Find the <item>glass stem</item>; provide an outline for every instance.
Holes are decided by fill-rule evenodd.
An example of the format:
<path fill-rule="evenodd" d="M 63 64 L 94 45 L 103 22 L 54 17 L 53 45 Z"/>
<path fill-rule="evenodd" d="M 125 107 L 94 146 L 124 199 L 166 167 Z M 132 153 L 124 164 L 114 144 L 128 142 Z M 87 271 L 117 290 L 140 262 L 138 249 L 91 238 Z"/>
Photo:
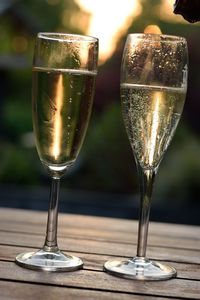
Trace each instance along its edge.
<path fill-rule="evenodd" d="M 156 170 L 143 170 L 139 165 L 138 167 L 140 183 L 140 191 L 141 195 L 140 204 L 140 212 L 139 221 L 138 236 L 137 253 L 137 257 L 143 257 L 143 259 L 146 255 L 147 242 L 148 232 L 149 219 L 151 202 L 153 186 L 156 172 L 154 171 Z"/>
<path fill-rule="evenodd" d="M 60 185 L 60 178 L 55 177 L 57 178 L 52 178 L 51 188 L 50 193 L 50 202 L 49 207 L 47 224 L 46 235 L 45 243 L 43 249 L 45 251 L 53 252 L 57 252 L 58 251 L 57 240 L 57 231 L 58 211 L 58 204 Z"/>

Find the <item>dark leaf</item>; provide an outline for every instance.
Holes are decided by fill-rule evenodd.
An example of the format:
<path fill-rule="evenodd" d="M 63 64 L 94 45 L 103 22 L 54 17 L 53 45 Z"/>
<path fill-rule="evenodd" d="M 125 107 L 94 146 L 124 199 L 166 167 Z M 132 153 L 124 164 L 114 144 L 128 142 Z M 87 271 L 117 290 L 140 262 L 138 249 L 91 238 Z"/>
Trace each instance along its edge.
<path fill-rule="evenodd" d="M 176 0 L 175 4 L 174 5 L 174 13 L 182 15 L 188 22 L 193 23 L 199 21 L 200 21 L 200 0 Z"/>

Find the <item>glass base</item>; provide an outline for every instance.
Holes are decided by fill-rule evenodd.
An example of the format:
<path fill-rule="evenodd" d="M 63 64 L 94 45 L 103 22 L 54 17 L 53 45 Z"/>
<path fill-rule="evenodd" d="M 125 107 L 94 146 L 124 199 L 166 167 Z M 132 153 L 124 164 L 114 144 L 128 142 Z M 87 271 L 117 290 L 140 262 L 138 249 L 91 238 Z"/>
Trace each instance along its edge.
<path fill-rule="evenodd" d="M 59 250 L 55 252 L 50 252 L 42 250 L 38 250 L 40 251 L 19 254 L 16 258 L 15 262 L 19 265 L 23 267 L 36 270 L 47 271 L 72 271 L 77 270 L 83 267 L 83 263 L 81 259 L 77 257 L 73 256 L 65 255 L 60 251 Z"/>
<path fill-rule="evenodd" d="M 129 279 L 144 280 L 164 280 L 169 279 L 176 276 L 177 273 L 175 269 L 172 267 L 158 263 L 159 262 L 153 262 L 145 258 L 135 257 L 135 258 L 127 260 L 121 261 L 107 261 L 104 265 L 104 270 L 109 273 L 116 276 L 125 278 Z"/>

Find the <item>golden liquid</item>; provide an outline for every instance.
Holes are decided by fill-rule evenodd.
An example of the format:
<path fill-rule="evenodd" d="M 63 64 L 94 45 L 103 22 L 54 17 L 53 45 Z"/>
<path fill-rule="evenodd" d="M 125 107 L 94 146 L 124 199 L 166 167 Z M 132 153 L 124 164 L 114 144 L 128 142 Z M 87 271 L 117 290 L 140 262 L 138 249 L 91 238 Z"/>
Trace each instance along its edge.
<path fill-rule="evenodd" d="M 33 122 L 36 139 L 36 144 L 39 156 L 42 162 L 47 166 L 52 168 L 55 167 L 69 165 L 75 160 L 80 150 L 87 129 L 91 111 L 94 93 L 95 77 L 96 74 L 88 71 L 64 70 L 33 68 L 33 93 L 32 97 L 33 101 Z"/>
<path fill-rule="evenodd" d="M 160 87 L 136 85 L 130 84 L 121 84 L 121 92 L 122 108 L 124 120 L 129 139 L 136 159 L 144 169 L 156 168 L 159 164 L 173 136 L 182 112 L 186 93 L 185 89 Z"/>

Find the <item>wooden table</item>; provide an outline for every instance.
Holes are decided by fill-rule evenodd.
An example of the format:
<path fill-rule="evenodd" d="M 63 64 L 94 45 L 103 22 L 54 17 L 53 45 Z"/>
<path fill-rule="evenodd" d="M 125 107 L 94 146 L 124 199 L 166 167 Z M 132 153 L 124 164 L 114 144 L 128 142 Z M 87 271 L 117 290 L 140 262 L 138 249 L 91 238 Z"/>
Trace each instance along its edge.
<path fill-rule="evenodd" d="M 136 281 L 114 277 L 102 271 L 102 266 L 105 261 L 112 258 L 131 257 L 136 253 L 137 221 L 63 214 L 59 214 L 59 245 L 62 250 L 80 257 L 84 260 L 84 269 L 75 272 L 53 273 L 33 271 L 19 267 L 14 262 L 16 254 L 38 248 L 43 244 L 44 238 L 47 213 L 0 208 L 0 299 L 27 299 L 49 300 L 54 299 L 105 299 L 149 300 L 172 299 L 200 299 L 200 227 L 159 223 L 151 223 L 149 231 L 149 244 L 147 253 L 150 258 L 169 263 L 177 269 L 178 275 L 176 279 L 156 282 L 146 281 Z"/>

